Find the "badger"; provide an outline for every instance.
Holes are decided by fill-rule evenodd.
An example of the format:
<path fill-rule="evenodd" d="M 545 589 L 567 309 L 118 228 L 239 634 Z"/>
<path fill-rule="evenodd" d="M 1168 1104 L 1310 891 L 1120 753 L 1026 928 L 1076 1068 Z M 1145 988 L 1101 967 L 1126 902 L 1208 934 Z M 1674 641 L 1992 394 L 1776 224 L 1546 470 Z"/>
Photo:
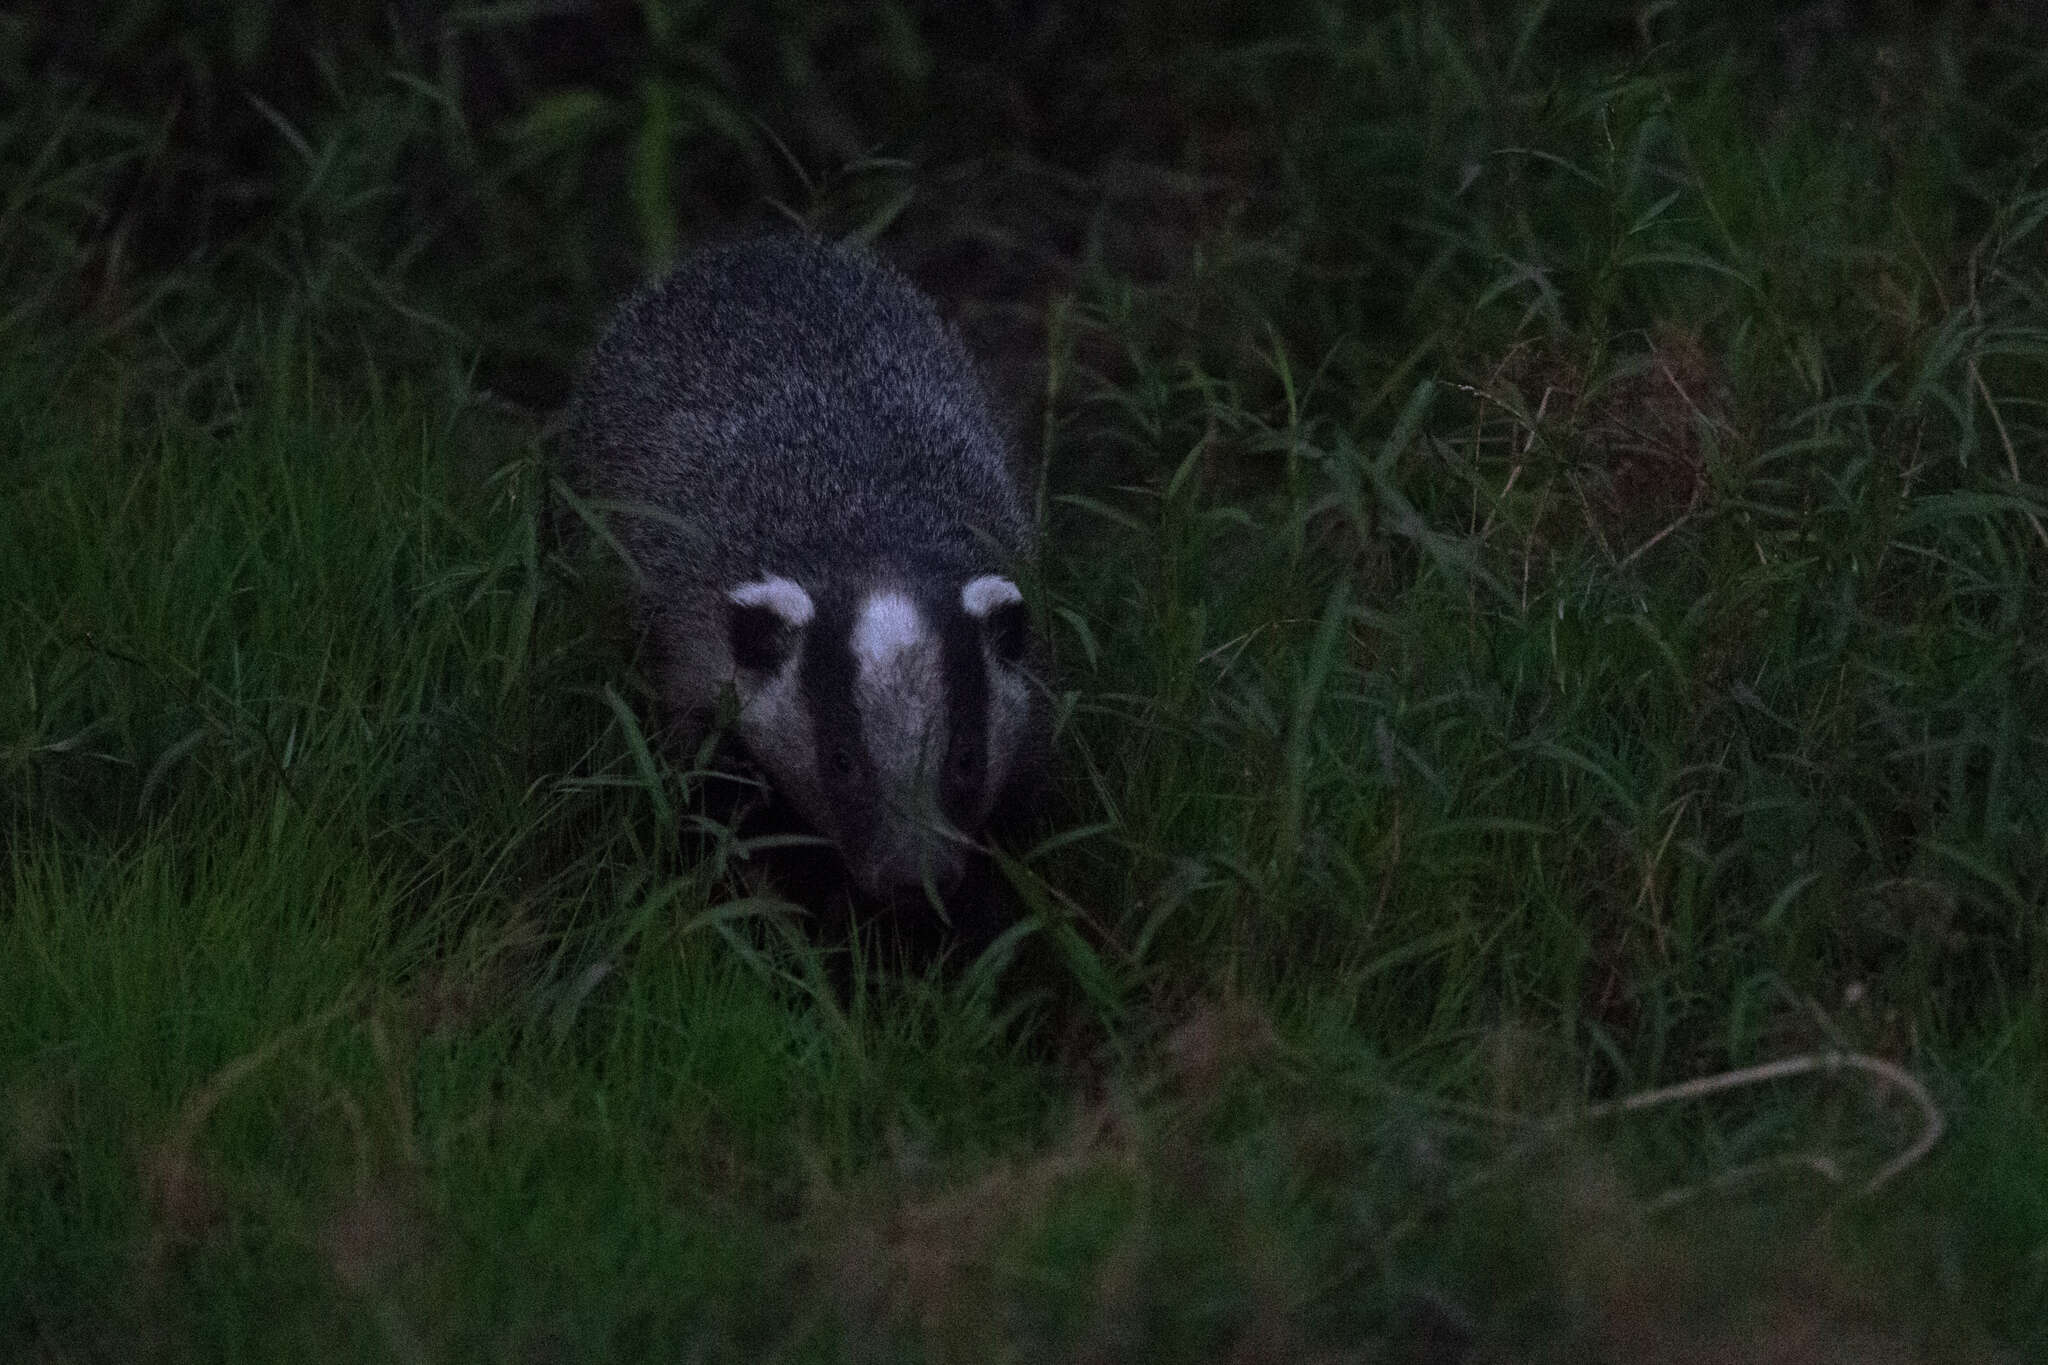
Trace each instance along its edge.
<path fill-rule="evenodd" d="M 956 889 L 994 812 L 1034 783 L 1046 726 L 1036 647 L 1018 578 L 1036 553 L 1034 520 L 972 359 L 926 296 L 869 250 L 788 232 L 704 247 L 622 305 L 590 357 L 570 405 L 567 433 L 571 487 L 588 499 L 630 565 L 632 614 L 667 734 L 685 746 L 704 736 L 725 699 L 732 737 L 781 800 L 834 847 L 858 891 L 894 906 Z"/>

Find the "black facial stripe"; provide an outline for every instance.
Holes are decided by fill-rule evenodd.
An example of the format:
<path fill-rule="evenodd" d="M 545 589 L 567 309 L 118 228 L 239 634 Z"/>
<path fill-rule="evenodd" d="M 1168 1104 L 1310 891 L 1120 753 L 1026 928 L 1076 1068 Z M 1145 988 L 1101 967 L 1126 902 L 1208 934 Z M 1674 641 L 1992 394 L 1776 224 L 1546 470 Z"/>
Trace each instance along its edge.
<path fill-rule="evenodd" d="M 941 617 L 946 623 L 942 636 L 943 674 L 948 688 L 947 709 L 949 745 L 940 785 L 944 810 L 955 823 L 966 826 L 987 780 L 989 685 L 983 651 L 981 624 L 955 605 Z M 956 765 L 964 752 L 972 756 L 971 776 L 963 780 Z"/>
<path fill-rule="evenodd" d="M 813 718 L 820 781 L 827 791 L 846 790 L 846 780 L 833 774 L 832 755 L 841 749 L 851 756 L 855 766 L 854 789 L 872 793 L 876 778 L 864 746 L 856 692 L 857 666 L 851 644 L 852 617 L 845 603 L 833 601 L 823 604 L 810 629 L 799 671 L 799 684 L 807 709 Z M 873 803 L 834 800 L 850 814 Z"/>
<path fill-rule="evenodd" d="M 1028 614 L 1022 601 L 1010 601 L 994 608 L 988 615 L 984 628 L 997 657 L 1013 664 L 1020 660 L 1023 654 L 1028 624 Z"/>
<path fill-rule="evenodd" d="M 777 614 L 767 607 L 733 604 L 728 611 L 728 631 L 731 652 L 737 667 L 756 672 L 775 672 L 787 658 L 794 644 L 794 632 Z"/>

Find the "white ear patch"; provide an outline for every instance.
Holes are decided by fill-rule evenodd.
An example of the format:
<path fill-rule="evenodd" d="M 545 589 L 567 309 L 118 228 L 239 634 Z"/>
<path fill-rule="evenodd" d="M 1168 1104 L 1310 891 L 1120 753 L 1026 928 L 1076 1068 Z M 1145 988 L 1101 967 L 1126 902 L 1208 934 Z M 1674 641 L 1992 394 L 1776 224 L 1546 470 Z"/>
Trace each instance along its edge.
<path fill-rule="evenodd" d="M 882 664 L 927 641 L 929 636 L 924 620 L 914 601 L 900 592 L 886 591 L 873 594 L 863 603 L 851 636 L 852 648 L 856 661 L 863 671 Z"/>
<path fill-rule="evenodd" d="M 798 584 L 781 576 L 771 575 L 760 580 L 740 585 L 729 592 L 728 600 L 738 606 L 752 608 L 764 607 L 772 611 L 789 626 L 799 629 L 808 625 L 814 616 L 814 606 L 809 594 Z"/>
<path fill-rule="evenodd" d="M 996 575 L 983 575 L 966 582 L 961 591 L 961 605 L 968 614 L 978 620 L 984 620 L 998 608 L 1022 601 L 1022 594 L 1012 580 Z"/>

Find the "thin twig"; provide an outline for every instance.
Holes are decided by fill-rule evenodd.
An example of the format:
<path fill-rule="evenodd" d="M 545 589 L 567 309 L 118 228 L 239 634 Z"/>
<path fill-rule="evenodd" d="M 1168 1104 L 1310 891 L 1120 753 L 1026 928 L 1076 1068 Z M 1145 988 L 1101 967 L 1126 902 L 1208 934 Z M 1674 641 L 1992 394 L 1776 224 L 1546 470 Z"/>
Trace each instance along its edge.
<path fill-rule="evenodd" d="M 1633 562 L 1685 523 L 1693 515 L 1690 508 L 1676 519 L 1664 527 L 1620 560 L 1616 566 L 1617 570 L 1625 569 Z"/>
<path fill-rule="evenodd" d="M 1569 1122 L 1584 1123 L 1620 1113 L 1632 1113 L 1770 1081 L 1819 1072 L 1830 1074 L 1846 1069 L 1859 1070 L 1906 1094 L 1922 1112 L 1924 1125 L 1912 1144 L 1865 1182 L 1858 1193 L 1870 1196 L 1918 1162 L 1937 1144 L 1945 1130 L 1945 1120 L 1928 1090 L 1919 1080 L 1892 1062 L 1867 1054 L 1843 1052 L 1807 1053 L 1634 1094 L 1584 1111 Z"/>
<path fill-rule="evenodd" d="M 1840 1169 L 1832 1159 L 1820 1153 L 1794 1153 L 1764 1159 L 1725 1171 L 1708 1181 L 1688 1186 L 1680 1186 L 1664 1191 L 1649 1203 L 1648 1210 L 1651 1214 L 1663 1213 L 1711 1191 L 1726 1191 L 1787 1170 L 1804 1170 L 1818 1176 L 1830 1185 L 1839 1186 L 1844 1182 Z"/>

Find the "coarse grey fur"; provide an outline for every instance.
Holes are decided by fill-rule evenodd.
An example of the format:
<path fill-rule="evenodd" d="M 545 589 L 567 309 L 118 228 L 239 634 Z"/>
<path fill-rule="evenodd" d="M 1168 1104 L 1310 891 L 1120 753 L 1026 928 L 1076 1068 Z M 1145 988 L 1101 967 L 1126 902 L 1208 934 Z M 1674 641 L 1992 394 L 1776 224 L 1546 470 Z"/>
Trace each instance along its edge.
<path fill-rule="evenodd" d="M 597 504 L 631 564 L 633 611 L 670 731 L 685 742 L 701 734 L 728 685 L 741 702 L 735 729 L 748 754 L 802 817 L 837 845 L 852 876 L 870 894 L 900 900 L 914 887 L 948 889 L 963 869 L 962 845 L 1037 766 L 1046 721 L 1022 608 L 1010 579 L 1035 553 L 1033 520 L 968 352 L 917 288 L 867 250 L 788 233 L 705 248 L 623 305 L 591 357 L 570 409 L 571 483 Z"/>

